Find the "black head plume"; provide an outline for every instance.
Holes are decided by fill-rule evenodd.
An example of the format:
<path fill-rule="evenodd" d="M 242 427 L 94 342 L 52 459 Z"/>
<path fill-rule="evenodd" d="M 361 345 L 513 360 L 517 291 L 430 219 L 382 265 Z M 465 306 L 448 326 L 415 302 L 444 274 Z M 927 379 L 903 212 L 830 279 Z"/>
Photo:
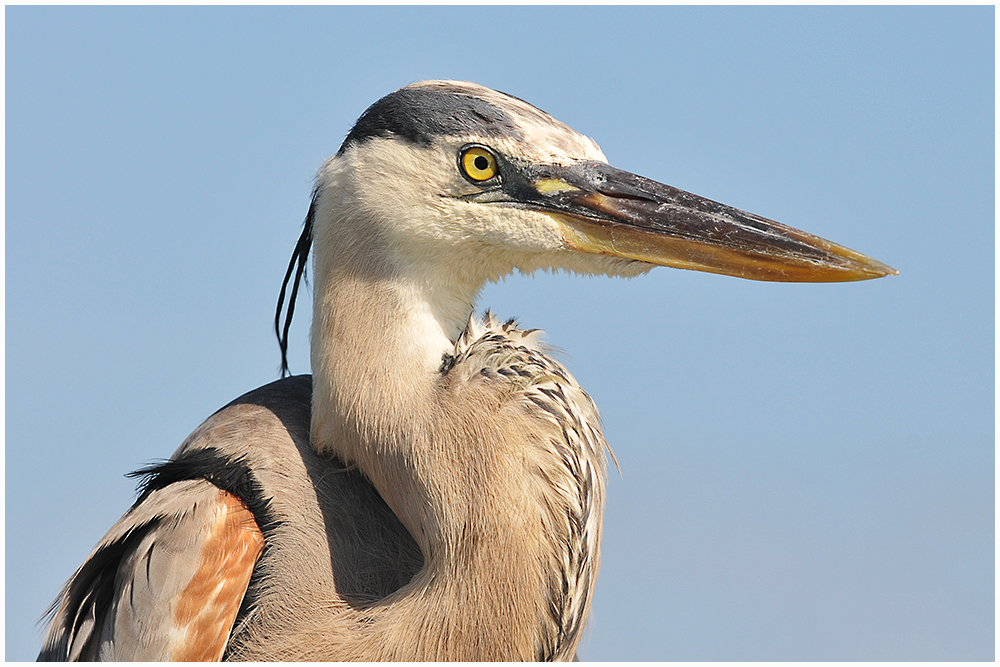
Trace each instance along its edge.
<path fill-rule="evenodd" d="M 300 282 L 306 271 L 307 261 L 312 242 L 313 221 L 317 200 L 316 192 L 314 194 L 304 224 L 303 230 L 293 252 L 283 282 L 279 295 L 274 323 L 281 353 L 281 364 L 280 369 L 281 377 L 286 377 L 289 373 L 287 356 L 289 327 L 291 323 Z M 286 291 L 294 269 L 295 274 L 288 302 L 286 315 L 282 326 L 282 312 L 284 308 L 286 296 Z"/>

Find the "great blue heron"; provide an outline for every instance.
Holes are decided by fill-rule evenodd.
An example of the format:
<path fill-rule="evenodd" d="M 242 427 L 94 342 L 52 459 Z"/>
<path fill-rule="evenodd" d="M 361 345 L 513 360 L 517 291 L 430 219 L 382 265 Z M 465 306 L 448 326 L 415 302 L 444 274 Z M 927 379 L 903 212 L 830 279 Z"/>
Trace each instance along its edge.
<path fill-rule="evenodd" d="M 518 98 L 465 82 L 431 81 L 413 84 L 380 99 L 360 117 L 338 152 L 320 169 L 306 223 L 283 285 L 276 328 L 291 281 L 285 326 L 278 331 L 284 356 L 294 298 L 311 246 L 315 245 L 311 375 L 282 379 L 238 398 L 199 426 L 167 463 L 148 469 L 139 497 L 72 577 L 55 603 L 40 659 L 495 660 L 572 659 L 589 609 L 599 558 L 606 448 L 593 402 L 563 367 L 544 353 L 535 332 L 471 314 L 482 285 L 514 271 L 560 268 L 584 274 L 635 275 L 661 265 L 775 281 L 858 281 L 896 273 L 890 267 L 820 238 L 611 167 L 595 143 Z"/>

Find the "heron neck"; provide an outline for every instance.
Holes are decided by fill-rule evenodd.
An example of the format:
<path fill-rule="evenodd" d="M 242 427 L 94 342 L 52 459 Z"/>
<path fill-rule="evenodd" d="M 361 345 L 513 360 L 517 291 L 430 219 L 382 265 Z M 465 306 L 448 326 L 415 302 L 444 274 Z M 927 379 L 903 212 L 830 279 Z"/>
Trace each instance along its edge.
<path fill-rule="evenodd" d="M 358 464 L 378 487 L 384 480 L 382 470 L 408 459 L 431 417 L 435 384 L 444 356 L 450 352 L 472 309 L 480 284 L 448 284 L 446 277 L 401 264 L 373 239 L 349 243 L 322 248 L 323 236 L 317 235 L 313 324 L 311 334 L 311 359 L 314 385 L 312 432 L 313 447 L 322 454 L 335 454 Z"/>
<path fill-rule="evenodd" d="M 412 254 L 402 259 L 379 235 L 353 222 L 318 225 L 316 234 L 314 312 L 312 331 L 313 407 L 311 433 L 313 445 L 320 454 L 333 454 L 359 466 L 427 554 L 440 537 L 443 495 L 435 489 L 439 480 L 427 472 L 441 473 L 433 459 L 440 454 L 449 426 L 448 420 L 440 420 L 442 363 L 466 324 L 483 280 L 467 279 L 437 269 L 430 261 L 422 265 Z"/>
<path fill-rule="evenodd" d="M 425 566 L 392 609 L 392 613 L 410 615 L 409 627 L 441 627 L 440 633 L 424 643 L 424 657 L 440 659 L 477 655 L 484 660 L 501 656 L 502 647 L 535 647 L 548 610 L 549 582 L 543 580 L 544 531 L 537 502 L 522 484 L 524 460 L 503 449 L 533 436 L 516 432 L 520 425 L 498 422 L 493 394 L 448 386 L 447 375 L 441 372 L 443 357 L 453 351 L 481 285 L 408 267 L 403 271 L 375 247 L 361 253 L 355 246 L 351 257 L 342 251 L 317 252 L 312 340 L 313 390 L 312 443 L 321 454 L 335 455 L 359 467 L 415 539 L 425 556 Z M 364 266 L 352 259 L 366 257 Z M 537 659 L 528 653 L 519 659 Z"/>

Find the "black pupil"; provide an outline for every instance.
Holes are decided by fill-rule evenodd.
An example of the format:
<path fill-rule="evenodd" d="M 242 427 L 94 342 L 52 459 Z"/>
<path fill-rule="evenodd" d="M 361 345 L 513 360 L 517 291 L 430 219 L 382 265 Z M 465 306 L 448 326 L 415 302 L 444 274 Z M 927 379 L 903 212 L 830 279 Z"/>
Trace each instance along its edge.
<path fill-rule="evenodd" d="M 474 158 L 474 164 L 477 169 L 481 171 L 485 171 L 489 166 L 489 160 L 484 156 L 481 155 Z"/>

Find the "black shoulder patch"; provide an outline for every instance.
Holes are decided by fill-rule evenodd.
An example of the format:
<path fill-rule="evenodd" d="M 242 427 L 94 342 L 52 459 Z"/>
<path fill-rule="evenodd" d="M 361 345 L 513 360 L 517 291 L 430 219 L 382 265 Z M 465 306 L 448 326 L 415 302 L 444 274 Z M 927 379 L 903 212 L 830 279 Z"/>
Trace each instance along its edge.
<path fill-rule="evenodd" d="M 369 107 L 356 123 L 338 152 L 343 153 L 350 145 L 359 144 L 376 137 L 401 137 L 418 144 L 427 145 L 436 136 L 470 133 L 488 136 L 520 136 L 514 123 L 505 111 L 481 99 L 464 94 L 435 90 L 403 88 L 384 97 Z"/>
<path fill-rule="evenodd" d="M 130 473 L 129 477 L 142 477 L 139 487 L 139 496 L 133 507 L 138 506 L 154 491 L 164 488 L 177 481 L 203 479 L 240 499 L 251 512 L 266 538 L 276 524 L 269 500 L 265 495 L 263 489 L 244 459 L 228 456 L 213 448 L 206 448 L 185 452 L 177 458 Z"/>

